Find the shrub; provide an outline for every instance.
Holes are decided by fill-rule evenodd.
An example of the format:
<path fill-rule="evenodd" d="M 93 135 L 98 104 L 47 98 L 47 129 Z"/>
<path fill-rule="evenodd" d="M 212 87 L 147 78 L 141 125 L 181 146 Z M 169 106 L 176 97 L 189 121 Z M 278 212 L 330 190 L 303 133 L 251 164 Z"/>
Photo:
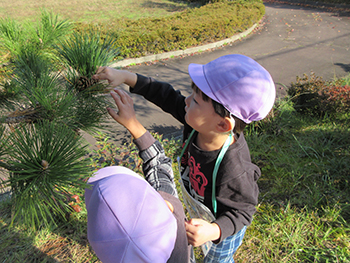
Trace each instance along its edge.
<path fill-rule="evenodd" d="M 321 90 L 321 92 L 320 97 L 323 98 L 321 102 L 325 107 L 325 111 L 328 112 L 334 113 L 339 112 L 343 112 L 341 113 L 347 112 L 350 108 L 350 88 L 349 84 L 344 86 L 329 86 L 328 88 Z"/>
<path fill-rule="evenodd" d="M 78 33 L 90 31 L 100 32 L 101 42 L 107 39 L 115 39 L 114 48 L 120 48 L 119 58 L 137 57 L 177 50 L 209 43 L 227 38 L 245 30 L 261 19 L 265 12 L 265 8 L 262 0 L 239 0 L 235 1 L 215 0 L 198 8 L 188 9 L 170 16 L 159 18 L 144 18 L 139 20 L 135 20 L 124 18 L 117 19 L 101 24 L 95 24 L 75 23 L 75 29 Z M 69 34 L 72 24 L 65 20 L 60 22 L 52 13 L 43 12 L 41 20 L 36 27 L 29 25 L 21 25 L 15 21 L 11 20 L 0 20 L 0 51 L 10 51 L 12 56 L 29 46 L 33 46 L 44 51 L 54 59 L 58 59 L 52 51 L 52 46 L 60 42 L 63 42 Z M 113 42 L 108 40 L 109 44 Z"/>
<path fill-rule="evenodd" d="M 140 20 L 133 20 L 124 18 L 109 22 L 108 24 L 101 24 L 93 27 L 82 24 L 76 24 L 76 30 L 81 31 L 92 30 L 90 29 L 101 31 L 101 38 L 105 35 L 112 35 L 116 37 L 115 45 L 120 48 L 120 58 L 137 57 L 188 48 L 189 47 L 209 43 L 227 38 L 248 28 L 261 19 L 265 12 L 264 4 L 259 1 L 233 1 L 231 2 L 219 2 L 192 9 L 188 9 L 180 13 L 175 14 L 171 16 L 153 19 L 154 18 L 148 18 Z"/>
<path fill-rule="evenodd" d="M 294 101 L 294 106 L 297 111 L 302 113 L 315 115 L 319 115 L 321 111 L 321 107 L 320 103 L 319 94 L 318 94 L 320 90 L 324 89 L 325 85 L 326 85 L 322 78 L 318 77 L 313 73 L 309 76 L 305 74 L 301 77 L 298 76 L 296 83 L 292 83 L 291 87 L 288 89 L 288 93 L 292 98 L 293 103 Z"/>
<path fill-rule="evenodd" d="M 333 85 L 329 82 L 327 82 L 318 77 L 313 73 L 309 76 L 305 75 L 301 78 L 297 76 L 297 82 L 292 84 L 288 91 L 288 95 L 290 95 L 291 99 L 294 103 L 294 107 L 298 112 L 311 115 L 317 117 L 321 117 L 326 115 L 333 116 L 338 113 L 342 113 L 348 111 L 350 107 L 350 86 L 348 85 L 341 86 L 337 85 Z"/>

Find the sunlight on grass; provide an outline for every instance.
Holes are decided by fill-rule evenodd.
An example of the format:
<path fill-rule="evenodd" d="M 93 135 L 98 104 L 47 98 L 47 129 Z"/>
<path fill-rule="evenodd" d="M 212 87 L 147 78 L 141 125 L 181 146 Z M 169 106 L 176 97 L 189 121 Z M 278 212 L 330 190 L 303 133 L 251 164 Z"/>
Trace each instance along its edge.
<path fill-rule="evenodd" d="M 339 207 L 331 208 L 327 207 L 320 210 L 313 210 L 292 208 L 289 204 L 279 207 L 273 206 L 269 204 L 261 204 L 256 215 L 252 225 L 247 231 L 245 241 L 237 254 L 236 258 L 250 258 L 245 262 L 345 262 L 348 256 L 349 244 L 349 229 L 344 221 L 339 214 Z"/>
<path fill-rule="evenodd" d="M 33 22 L 40 14 L 42 8 L 52 11 L 60 15 L 62 18 L 77 22 L 86 22 L 90 23 L 107 22 L 116 18 L 125 17 L 135 19 L 146 17 L 157 17 L 169 15 L 175 12 L 181 11 L 191 6 L 190 4 L 179 1 L 163 0 L 108 0 L 104 1 L 86 0 L 77 0 L 73 1 L 69 0 L 63 0 L 59 1 L 47 0 L 38 1 L 34 0 L 15 0 L 11 1 L 0 1 L 0 17 L 7 17 L 12 18 L 20 22 L 28 21 Z"/>

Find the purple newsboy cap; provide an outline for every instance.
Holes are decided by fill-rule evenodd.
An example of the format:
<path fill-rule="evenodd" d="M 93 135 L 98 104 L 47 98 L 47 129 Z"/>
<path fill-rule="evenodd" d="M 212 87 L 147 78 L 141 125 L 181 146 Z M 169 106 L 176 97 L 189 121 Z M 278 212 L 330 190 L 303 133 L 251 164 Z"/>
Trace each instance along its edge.
<path fill-rule="evenodd" d="M 177 225 L 176 220 L 163 199 L 143 178 L 126 167 L 111 166 L 100 169 L 88 182 L 93 187 L 90 189 L 86 189 L 85 194 L 86 205 L 88 214 L 88 224 L 87 229 L 89 242 L 96 254 L 103 263 L 109 263 L 113 262 L 124 263 L 140 262 L 159 263 L 163 263 L 167 261 L 171 255 L 175 245 L 177 230 Z"/>
<path fill-rule="evenodd" d="M 268 71 L 254 60 L 246 56 L 238 54 L 230 54 L 218 58 L 206 64 L 189 64 L 188 71 L 192 80 L 201 91 L 213 100 L 221 104 L 233 115 L 247 123 L 265 118 L 273 107 L 276 95 L 276 89 L 272 78 Z"/>

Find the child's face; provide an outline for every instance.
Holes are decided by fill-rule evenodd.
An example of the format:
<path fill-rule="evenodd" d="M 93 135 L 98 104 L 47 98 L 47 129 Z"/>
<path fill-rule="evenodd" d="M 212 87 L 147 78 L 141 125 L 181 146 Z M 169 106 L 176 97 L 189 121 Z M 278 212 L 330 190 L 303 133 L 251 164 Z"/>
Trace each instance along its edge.
<path fill-rule="evenodd" d="M 187 124 L 200 133 L 207 133 L 214 130 L 216 125 L 221 117 L 216 113 L 212 104 L 211 100 L 205 101 L 202 98 L 202 94 L 192 91 L 192 94 L 188 96 L 185 100 L 186 105 L 185 109 L 186 113 L 185 118 Z"/>

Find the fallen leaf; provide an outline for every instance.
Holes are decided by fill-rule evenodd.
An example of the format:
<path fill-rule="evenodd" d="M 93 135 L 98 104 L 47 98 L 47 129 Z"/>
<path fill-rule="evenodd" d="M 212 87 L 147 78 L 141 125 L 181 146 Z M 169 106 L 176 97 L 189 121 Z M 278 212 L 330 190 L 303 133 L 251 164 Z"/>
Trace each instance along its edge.
<path fill-rule="evenodd" d="M 77 195 L 73 195 L 72 198 L 75 199 L 76 203 L 80 203 L 81 202 L 79 196 Z"/>
<path fill-rule="evenodd" d="M 75 210 L 74 211 L 78 213 L 82 211 L 82 208 L 78 205 L 74 205 L 71 207 Z"/>

